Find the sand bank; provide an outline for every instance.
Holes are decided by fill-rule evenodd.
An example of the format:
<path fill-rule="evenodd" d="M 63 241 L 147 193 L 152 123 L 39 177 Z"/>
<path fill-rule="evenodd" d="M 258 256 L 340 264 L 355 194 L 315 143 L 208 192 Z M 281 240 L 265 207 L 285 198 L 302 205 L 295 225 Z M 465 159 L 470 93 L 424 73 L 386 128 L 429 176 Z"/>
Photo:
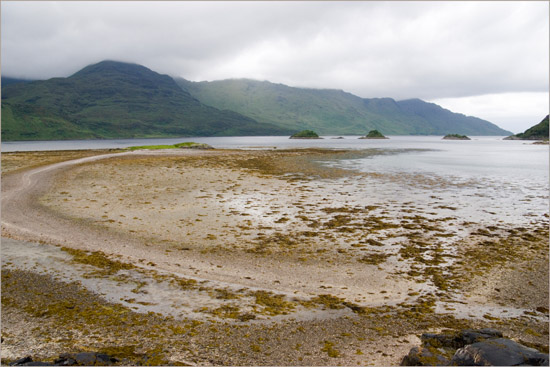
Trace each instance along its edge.
<path fill-rule="evenodd" d="M 130 264 L 149 280 L 139 288 L 173 286 L 173 280 L 185 281 L 189 288 L 171 295 L 187 305 L 176 312 L 161 312 L 160 318 L 169 316 L 187 322 L 228 322 L 255 328 L 256 338 L 269 338 L 270 349 L 295 350 L 289 360 L 243 337 L 232 346 L 244 344 L 254 353 L 234 354 L 210 363 L 259 364 L 352 364 L 359 363 L 396 364 L 421 329 L 505 322 L 511 333 L 522 333 L 517 325 L 528 323 L 533 331 L 522 336 L 541 344 L 547 329 L 544 310 L 538 311 L 549 295 L 540 281 L 531 282 L 531 290 L 543 295 L 520 303 L 494 297 L 494 283 L 513 290 L 517 277 L 494 277 L 493 268 L 522 264 L 521 278 L 536 277 L 547 269 L 528 265 L 548 252 L 543 222 L 528 228 L 480 228 L 479 222 L 466 224 L 449 208 L 435 202 L 430 206 L 404 200 L 385 201 L 368 195 L 372 180 L 386 179 L 341 169 L 330 169 L 315 162 L 345 157 L 345 152 L 309 151 L 167 151 L 150 153 L 137 152 L 89 157 L 13 173 L 3 178 L 2 222 L 3 236 L 88 251 L 99 251 L 107 260 Z M 153 302 L 138 297 L 107 300 L 133 312 L 158 311 Z M 289 335 L 299 327 L 297 323 L 306 323 L 313 331 L 323 327 L 325 332 L 304 336 L 305 343 L 284 342 L 280 335 Z M 490 259 L 491 246 L 477 246 L 489 236 L 498 240 L 503 253 L 496 259 Z M 106 278 L 123 274 L 91 274 L 89 270 L 66 281 L 89 277 Z M 256 322 L 275 322 L 279 340 Z M 127 273 L 119 281 L 135 289 L 140 282 Z M 7 311 L 15 320 L 24 316 L 12 305 Z M 204 361 L 195 353 L 187 352 L 182 360 Z M 472 306 L 464 317 L 459 301 Z M 15 279 L 23 268 L 13 259 Z M 531 245 L 520 249 L 511 245 L 520 240 Z M 475 308 L 493 301 L 495 308 Z M 187 335 L 203 351 L 203 343 Z M 515 307 L 521 315 L 506 316 Z M 402 340 L 391 345 L 383 340 Z M 420 185 L 425 183 L 426 177 L 418 177 Z M 11 348 L 13 355 L 24 348 Z"/>

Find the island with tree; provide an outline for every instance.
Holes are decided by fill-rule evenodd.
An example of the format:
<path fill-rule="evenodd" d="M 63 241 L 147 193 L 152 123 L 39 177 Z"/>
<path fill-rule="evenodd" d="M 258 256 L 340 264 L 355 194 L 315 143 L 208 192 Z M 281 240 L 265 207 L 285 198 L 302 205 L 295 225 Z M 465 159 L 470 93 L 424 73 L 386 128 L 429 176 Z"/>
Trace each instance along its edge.
<path fill-rule="evenodd" d="M 471 140 L 468 136 L 464 135 L 456 134 L 448 134 L 443 137 L 444 140 Z"/>
<path fill-rule="evenodd" d="M 290 139 L 322 139 L 317 133 L 311 130 L 303 130 L 290 136 Z"/>
<path fill-rule="evenodd" d="M 368 134 L 359 138 L 360 139 L 389 139 L 377 130 L 371 130 Z"/>

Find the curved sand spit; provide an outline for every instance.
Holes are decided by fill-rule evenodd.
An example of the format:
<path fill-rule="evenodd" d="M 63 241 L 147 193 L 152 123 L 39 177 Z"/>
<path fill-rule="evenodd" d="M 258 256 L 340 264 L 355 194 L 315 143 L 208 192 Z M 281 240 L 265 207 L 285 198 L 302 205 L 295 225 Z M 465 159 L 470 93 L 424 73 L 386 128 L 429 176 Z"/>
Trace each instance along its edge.
<path fill-rule="evenodd" d="M 407 298 L 407 293 L 418 289 L 418 284 L 402 279 L 398 281 L 380 268 L 355 262 L 339 263 L 315 262 L 300 263 L 281 256 L 258 257 L 243 251 L 230 251 L 221 255 L 200 250 L 200 246 L 189 251 L 167 252 L 165 244 L 153 242 L 149 239 L 133 235 L 123 230 L 111 230 L 104 227 L 90 226 L 84 221 L 75 220 L 74 216 L 62 215 L 59 210 L 53 210 L 38 203 L 40 198 L 48 193 L 54 184 L 57 175 L 80 165 L 115 157 L 163 155 L 178 156 L 228 154 L 223 152 L 184 151 L 127 152 L 88 157 L 55 164 L 8 176 L 3 182 L 2 195 L 2 224 L 4 236 L 31 241 L 51 243 L 85 250 L 102 251 L 109 255 L 121 255 L 123 260 L 145 267 L 144 263 L 154 263 L 156 269 L 201 280 L 209 280 L 236 287 L 243 286 L 268 290 L 283 294 L 309 297 L 327 292 L 328 287 L 331 294 L 362 304 L 375 305 L 385 304 L 389 300 L 399 302 Z M 268 184 L 268 190 L 287 191 L 286 197 L 291 196 L 295 188 L 282 180 L 250 176 L 240 184 L 252 188 Z M 213 226 L 226 227 L 238 224 L 234 217 L 226 215 L 220 219 L 222 223 L 207 222 L 202 225 L 211 233 L 217 233 L 219 238 L 226 238 Z M 206 183 L 211 179 L 223 177 L 227 180 L 235 180 L 240 173 L 234 171 L 219 169 L 211 172 L 207 178 L 202 172 L 201 180 Z M 204 185 L 203 193 L 215 194 L 217 188 Z M 213 217 L 218 208 L 207 208 L 205 217 Z M 185 177 L 191 177 L 198 173 L 190 169 Z M 82 188 L 85 192 L 90 188 Z"/>

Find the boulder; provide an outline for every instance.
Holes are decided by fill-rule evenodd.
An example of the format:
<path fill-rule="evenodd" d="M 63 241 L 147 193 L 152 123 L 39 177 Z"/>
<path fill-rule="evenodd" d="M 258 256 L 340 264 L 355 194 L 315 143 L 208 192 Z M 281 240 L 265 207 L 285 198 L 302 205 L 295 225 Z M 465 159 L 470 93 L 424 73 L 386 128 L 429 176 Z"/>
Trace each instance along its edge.
<path fill-rule="evenodd" d="M 11 366 L 20 366 L 25 364 L 26 363 L 32 362 L 32 358 L 29 356 L 22 358 L 15 361 L 9 364 Z"/>
<path fill-rule="evenodd" d="M 403 358 L 401 365 L 415 366 L 438 365 L 478 366 L 482 365 L 487 366 L 493 365 L 502 366 L 529 365 L 540 366 L 550 364 L 548 355 L 505 338 L 499 330 L 488 328 L 474 330 L 469 329 L 454 333 L 445 333 L 441 334 L 425 333 L 421 335 L 422 346 L 412 348 L 407 356 Z"/>
<path fill-rule="evenodd" d="M 483 329 L 475 330 L 465 330 L 460 332 L 460 338 L 462 345 L 459 346 L 459 348 L 469 344 L 471 344 L 489 339 L 496 338 L 502 338 L 503 336 L 502 332 L 498 331 L 499 330 L 488 328 Z"/>
<path fill-rule="evenodd" d="M 39 361 L 35 361 L 29 356 L 10 363 L 10 366 L 103 366 L 112 365 L 119 362 L 117 359 L 101 353 L 82 352 L 80 353 L 63 353 L 55 360 L 53 364 L 51 363 Z"/>
<path fill-rule="evenodd" d="M 117 362 L 118 360 L 105 354 L 88 352 L 83 352 L 81 353 L 65 353 L 60 355 L 59 358 L 54 361 L 54 365 L 69 366 L 83 366 L 106 365 L 111 365 Z"/>
<path fill-rule="evenodd" d="M 31 357 L 27 355 L 27 357 L 22 358 L 13 362 L 8 365 L 13 366 L 53 366 L 53 364 L 46 362 L 37 361 L 33 361 Z"/>
<path fill-rule="evenodd" d="M 446 355 L 444 351 L 434 348 L 414 347 L 410 350 L 409 354 L 402 359 L 401 366 L 449 366 L 450 360 Z"/>
<path fill-rule="evenodd" d="M 451 361 L 451 365 L 464 366 L 511 366 L 526 365 L 539 366 L 548 365 L 549 362 L 548 355 L 527 347 L 508 339 L 498 338 L 475 343 L 466 346 L 457 350 Z"/>
<path fill-rule="evenodd" d="M 463 330 L 457 333 L 447 334 L 440 334 L 426 333 L 422 334 L 421 339 L 423 345 L 427 346 L 452 348 L 456 349 L 464 347 L 466 345 L 492 338 L 500 338 L 503 336 L 502 332 L 495 329 L 485 328 L 486 329 L 470 330 L 472 329 Z"/>

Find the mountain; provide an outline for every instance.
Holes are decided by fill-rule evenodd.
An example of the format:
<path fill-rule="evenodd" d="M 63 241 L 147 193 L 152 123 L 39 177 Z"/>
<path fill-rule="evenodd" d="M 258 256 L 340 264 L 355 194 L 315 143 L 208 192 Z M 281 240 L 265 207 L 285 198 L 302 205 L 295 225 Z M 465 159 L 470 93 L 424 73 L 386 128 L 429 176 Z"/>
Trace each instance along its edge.
<path fill-rule="evenodd" d="M 171 77 L 159 74 L 143 66 L 113 61 L 105 61 L 86 67 L 70 77 L 23 83 L 13 83 L 2 87 L 2 140 L 39 140 L 186 136 L 243 135 L 286 135 L 289 131 L 272 125 L 260 123 L 251 118 L 232 111 L 224 111 L 205 105 L 178 86 Z"/>
<path fill-rule="evenodd" d="M 377 98 L 365 99 L 340 90 L 297 88 L 268 82 L 245 79 L 236 79 L 208 82 L 193 82 L 180 78 L 175 78 L 178 85 L 202 102 L 221 109 L 229 109 L 250 117 L 258 121 L 296 130 L 314 130 L 322 135 L 364 135 L 371 130 L 377 130 L 386 135 L 444 135 L 450 133 L 473 135 L 508 135 L 512 133 L 484 120 L 452 112 L 432 103 L 428 103 L 418 99 L 396 101 L 390 98 Z"/>
<path fill-rule="evenodd" d="M 31 80 L 16 78 L 6 77 L 2 76 L 1 79 L 1 85 L 4 86 L 20 83 L 27 83 L 33 81 Z"/>
<path fill-rule="evenodd" d="M 549 140 L 549 115 L 547 115 L 541 122 L 533 126 L 525 131 L 525 132 L 510 136 L 504 139 L 509 140 Z"/>
<path fill-rule="evenodd" d="M 428 135 L 444 135 L 450 133 L 470 135 L 507 135 L 512 134 L 486 121 L 445 110 L 439 106 L 416 99 L 401 101 L 385 98 L 364 99 L 340 90 L 296 88 L 280 84 L 243 79 L 196 83 L 159 74 L 143 66 L 113 61 L 105 61 L 86 67 L 70 77 L 36 81 L 31 81 L 2 77 L 2 140 L 46 140 L 112 138 L 189 136 L 289 135 L 301 130 L 314 130 L 321 135 L 363 135 L 374 129 L 385 135 L 411 134 Z"/>

